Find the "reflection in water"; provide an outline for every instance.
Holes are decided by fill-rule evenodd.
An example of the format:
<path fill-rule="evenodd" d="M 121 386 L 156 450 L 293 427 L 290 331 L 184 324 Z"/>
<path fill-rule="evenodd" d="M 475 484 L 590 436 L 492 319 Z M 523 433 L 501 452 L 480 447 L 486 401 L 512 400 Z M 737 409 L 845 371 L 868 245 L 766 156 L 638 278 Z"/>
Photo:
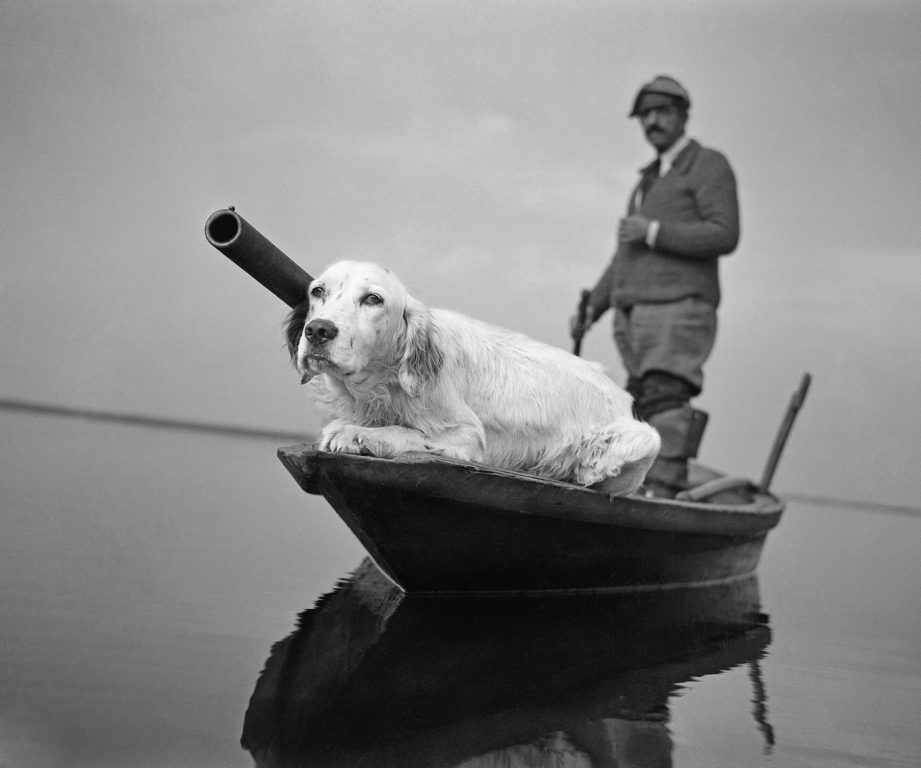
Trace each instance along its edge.
<path fill-rule="evenodd" d="M 712 587 L 627 595 L 505 598 L 406 598 L 366 560 L 350 578 L 301 614 L 297 631 L 275 645 L 252 695 L 244 724 L 242 743 L 260 766 L 309 767 L 398 766 L 462 768 L 664 768 L 672 765 L 668 701 L 682 682 L 750 662 L 755 690 L 755 716 L 769 746 L 772 737 L 766 720 L 756 663 L 771 640 L 766 618 L 760 611 L 757 578 Z"/>

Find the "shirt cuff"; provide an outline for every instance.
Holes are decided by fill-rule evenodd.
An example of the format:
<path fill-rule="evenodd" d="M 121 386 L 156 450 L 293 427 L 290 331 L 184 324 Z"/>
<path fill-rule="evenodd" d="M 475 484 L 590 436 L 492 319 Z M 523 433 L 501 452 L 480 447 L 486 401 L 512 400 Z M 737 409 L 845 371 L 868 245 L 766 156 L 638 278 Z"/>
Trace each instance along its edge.
<path fill-rule="evenodd" d="M 659 220 L 653 220 L 649 222 L 645 238 L 646 245 L 650 248 L 654 249 L 660 225 Z"/>

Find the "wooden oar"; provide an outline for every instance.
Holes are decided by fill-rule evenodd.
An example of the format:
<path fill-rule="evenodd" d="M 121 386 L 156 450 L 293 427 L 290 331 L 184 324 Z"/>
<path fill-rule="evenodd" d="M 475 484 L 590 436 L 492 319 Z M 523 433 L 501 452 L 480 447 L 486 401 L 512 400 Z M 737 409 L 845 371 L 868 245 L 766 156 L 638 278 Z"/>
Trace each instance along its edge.
<path fill-rule="evenodd" d="M 775 472 L 782 452 L 798 412 L 803 404 L 811 382 L 811 377 L 810 373 L 804 373 L 798 388 L 792 397 L 779 431 L 776 437 L 758 489 L 761 493 L 767 493 Z"/>
<path fill-rule="evenodd" d="M 793 425 L 796 415 L 802 406 L 811 381 L 811 374 L 805 373 L 797 390 L 791 400 L 774 443 L 760 484 L 756 489 L 762 493 L 768 493 L 770 485 L 784 447 Z M 740 488 L 751 487 L 751 481 L 745 478 L 727 476 L 717 478 L 690 489 L 677 493 L 677 500 L 701 501 L 721 492 Z"/>

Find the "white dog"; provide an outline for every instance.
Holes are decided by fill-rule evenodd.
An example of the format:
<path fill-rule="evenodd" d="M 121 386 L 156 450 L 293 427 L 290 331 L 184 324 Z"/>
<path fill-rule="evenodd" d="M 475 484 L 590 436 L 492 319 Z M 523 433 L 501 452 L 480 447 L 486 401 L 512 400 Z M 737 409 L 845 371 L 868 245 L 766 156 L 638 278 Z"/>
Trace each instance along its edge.
<path fill-rule="evenodd" d="M 420 451 L 595 487 L 613 495 L 624 495 L 637 489 L 659 450 L 660 438 L 653 428 L 632 418 L 632 398 L 605 375 L 601 367 L 554 347 L 446 310 L 431 310 L 412 297 L 390 271 L 373 264 L 344 261 L 332 265 L 310 284 L 307 301 L 290 314 L 286 326 L 288 349 L 304 383 L 310 379 L 320 409 L 331 419 L 322 432 L 320 450 L 388 457 Z"/>

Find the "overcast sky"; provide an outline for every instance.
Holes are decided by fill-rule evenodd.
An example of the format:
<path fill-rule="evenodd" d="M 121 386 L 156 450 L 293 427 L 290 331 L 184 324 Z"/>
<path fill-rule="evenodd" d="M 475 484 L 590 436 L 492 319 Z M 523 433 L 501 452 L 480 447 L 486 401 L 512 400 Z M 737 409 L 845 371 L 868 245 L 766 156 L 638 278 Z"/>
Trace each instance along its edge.
<path fill-rule="evenodd" d="M 741 248 L 724 262 L 720 335 L 699 405 L 712 412 L 701 458 L 733 472 L 758 476 L 790 395 L 806 369 L 816 380 L 777 478 L 779 489 L 915 505 L 919 491 L 921 358 L 916 337 L 921 297 L 921 161 L 917 150 L 921 109 L 921 5 L 916 2 L 772 1 L 626 2 L 261 2 L 0 0 L 0 127 L 2 268 L 0 275 L 0 397 L 286 429 L 314 428 L 316 421 L 283 352 L 280 327 L 286 308 L 203 242 L 203 222 L 213 210 L 230 204 L 311 273 L 340 258 L 366 258 L 392 266 L 417 297 L 569 347 L 565 324 L 581 289 L 592 285 L 611 256 L 616 226 L 639 167 L 651 156 L 636 124 L 626 116 L 638 85 L 659 73 L 673 73 L 692 93 L 690 135 L 726 153 L 739 177 L 743 222 Z M 607 318 L 592 331 L 584 350 L 622 380 Z"/>

